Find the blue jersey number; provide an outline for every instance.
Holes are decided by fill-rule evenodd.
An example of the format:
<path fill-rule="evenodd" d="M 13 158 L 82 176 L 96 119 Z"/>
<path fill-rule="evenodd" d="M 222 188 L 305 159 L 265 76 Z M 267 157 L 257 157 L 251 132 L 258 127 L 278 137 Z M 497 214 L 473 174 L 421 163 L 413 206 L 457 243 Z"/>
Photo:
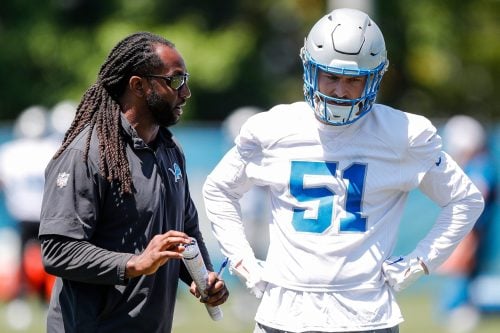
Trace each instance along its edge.
<path fill-rule="evenodd" d="M 304 188 L 304 176 L 308 175 L 317 176 L 336 176 L 337 163 L 333 162 L 320 162 L 292 161 L 291 167 L 290 186 L 291 194 L 300 202 L 315 201 L 319 200 L 319 206 L 316 218 L 304 218 L 305 209 L 301 208 L 294 208 L 292 224 L 297 231 L 320 233 L 327 229 L 333 222 L 333 213 L 334 204 L 333 200 L 336 193 L 326 186 Z M 366 218 L 362 216 L 361 210 L 363 189 L 365 181 L 366 171 L 366 165 L 354 163 L 342 171 L 341 178 L 348 180 L 348 185 L 346 195 L 346 205 L 345 209 L 347 216 L 340 219 L 339 232 L 362 232 L 366 231 Z"/>

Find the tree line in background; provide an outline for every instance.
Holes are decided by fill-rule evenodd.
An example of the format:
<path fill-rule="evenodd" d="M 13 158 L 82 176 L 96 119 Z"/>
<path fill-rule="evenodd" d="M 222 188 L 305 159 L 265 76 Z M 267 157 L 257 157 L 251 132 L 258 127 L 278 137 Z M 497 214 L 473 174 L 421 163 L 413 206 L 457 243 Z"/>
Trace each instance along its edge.
<path fill-rule="evenodd" d="M 145 30 L 160 34 L 174 42 L 184 57 L 189 71 L 192 96 L 185 109 L 185 119 L 200 121 L 220 121 L 238 107 L 250 105 L 265 109 L 276 104 L 302 100 L 302 67 L 298 54 L 310 27 L 329 9 L 325 0 L 242 0 L 238 1 L 108 0 L 53 0 L 43 3 L 25 0 L 4 0 L 0 8 L 0 75 L 2 79 L 0 94 L 0 120 L 12 120 L 26 107 L 37 104 L 49 107 L 66 98 L 78 102 L 86 89 L 95 81 L 99 68 L 115 43 L 129 33 Z M 500 0 L 429 0 L 409 1 L 374 1 L 374 17 L 384 34 L 389 54 L 390 65 L 377 101 L 431 117 L 447 117 L 453 114 L 469 114 L 485 121 L 500 119 L 500 104 L 497 97 L 500 90 L 500 25 L 499 20 Z"/>

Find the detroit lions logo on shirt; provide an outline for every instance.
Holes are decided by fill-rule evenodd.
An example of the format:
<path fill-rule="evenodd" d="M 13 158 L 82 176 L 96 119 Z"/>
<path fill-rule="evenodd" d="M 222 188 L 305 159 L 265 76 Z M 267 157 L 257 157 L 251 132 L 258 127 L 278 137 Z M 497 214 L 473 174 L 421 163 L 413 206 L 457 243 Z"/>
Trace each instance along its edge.
<path fill-rule="evenodd" d="M 175 182 L 176 182 L 182 178 L 182 172 L 180 168 L 177 163 L 174 163 L 172 167 L 167 169 L 174 175 Z"/>

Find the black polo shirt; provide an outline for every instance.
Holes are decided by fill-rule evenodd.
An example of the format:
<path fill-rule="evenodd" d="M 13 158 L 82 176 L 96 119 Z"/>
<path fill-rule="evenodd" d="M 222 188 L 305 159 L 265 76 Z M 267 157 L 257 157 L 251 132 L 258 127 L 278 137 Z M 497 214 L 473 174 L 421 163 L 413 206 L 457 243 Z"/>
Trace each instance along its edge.
<path fill-rule="evenodd" d="M 125 265 L 132 255 L 142 253 L 153 236 L 172 230 L 183 231 L 197 239 L 209 271 L 213 269 L 199 229 L 197 212 L 189 193 L 184 156 L 168 129 L 162 128 L 152 146 L 147 146 L 122 115 L 121 123 L 126 139 L 126 152 L 133 181 L 134 194 L 120 196 L 117 183 L 111 183 L 99 174 L 98 140 L 95 131 L 92 135 L 88 160 L 84 161 L 83 154 L 89 129 L 85 129 L 56 160 L 52 160 L 47 167 L 39 236 L 42 241 L 44 262 L 58 278 L 53 292 L 47 319 L 47 332 L 170 332 L 179 277 L 187 283 L 192 282 L 180 260 L 170 260 L 154 274 L 127 280 L 125 276 Z"/>

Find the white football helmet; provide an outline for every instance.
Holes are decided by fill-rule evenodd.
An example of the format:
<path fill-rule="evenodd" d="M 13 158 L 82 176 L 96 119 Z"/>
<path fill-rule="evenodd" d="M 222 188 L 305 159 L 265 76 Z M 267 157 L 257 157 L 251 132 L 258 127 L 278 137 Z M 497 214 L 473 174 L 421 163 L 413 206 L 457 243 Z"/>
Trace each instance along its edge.
<path fill-rule="evenodd" d="M 319 20 L 313 27 L 305 40 L 305 44 L 300 53 L 304 69 L 304 93 L 306 101 L 310 104 L 318 118 L 325 123 L 332 125 L 344 125 L 352 123 L 370 111 L 377 95 L 382 77 L 388 66 L 387 53 L 383 36 L 381 31 L 368 15 L 358 10 L 345 8 L 334 10 Z M 323 94 L 318 89 L 318 74 L 320 70 L 332 74 L 350 76 L 366 76 L 366 84 L 361 97 L 354 99 L 337 98 Z"/>

